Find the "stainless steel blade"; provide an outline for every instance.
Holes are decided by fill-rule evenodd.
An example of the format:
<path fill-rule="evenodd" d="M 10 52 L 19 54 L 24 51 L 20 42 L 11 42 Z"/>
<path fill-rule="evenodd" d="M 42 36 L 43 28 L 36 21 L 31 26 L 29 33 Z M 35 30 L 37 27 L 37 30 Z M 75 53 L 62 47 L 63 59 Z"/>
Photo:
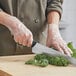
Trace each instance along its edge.
<path fill-rule="evenodd" d="M 39 43 L 36 43 L 34 47 L 32 47 L 32 52 L 36 54 L 43 54 L 44 53 L 49 55 L 50 56 L 62 56 L 66 58 L 67 60 L 68 58 L 68 61 L 72 64 L 76 66 L 76 59 L 66 55 L 61 53 L 61 52 L 58 51 L 54 49 L 50 48 L 47 47 Z"/>

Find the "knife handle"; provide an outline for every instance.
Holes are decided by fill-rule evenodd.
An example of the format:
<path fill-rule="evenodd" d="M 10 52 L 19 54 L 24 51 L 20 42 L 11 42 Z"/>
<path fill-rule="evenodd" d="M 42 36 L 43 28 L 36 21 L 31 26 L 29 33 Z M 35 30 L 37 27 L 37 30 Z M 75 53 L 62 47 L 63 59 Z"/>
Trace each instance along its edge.
<path fill-rule="evenodd" d="M 33 40 L 32 44 L 31 48 L 32 47 L 38 42 L 34 41 Z"/>

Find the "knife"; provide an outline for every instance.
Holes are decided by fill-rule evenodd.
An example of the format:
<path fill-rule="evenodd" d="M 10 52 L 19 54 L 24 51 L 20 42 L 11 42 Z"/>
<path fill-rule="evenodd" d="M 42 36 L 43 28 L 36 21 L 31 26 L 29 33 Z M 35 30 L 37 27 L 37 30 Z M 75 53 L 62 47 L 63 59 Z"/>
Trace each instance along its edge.
<path fill-rule="evenodd" d="M 36 54 L 46 54 L 50 56 L 62 56 L 68 60 L 69 62 L 75 66 L 76 66 L 76 58 L 71 57 L 67 55 L 63 54 L 60 52 L 52 48 L 50 48 L 39 43 L 35 41 L 33 41 L 32 46 L 32 52 Z"/>

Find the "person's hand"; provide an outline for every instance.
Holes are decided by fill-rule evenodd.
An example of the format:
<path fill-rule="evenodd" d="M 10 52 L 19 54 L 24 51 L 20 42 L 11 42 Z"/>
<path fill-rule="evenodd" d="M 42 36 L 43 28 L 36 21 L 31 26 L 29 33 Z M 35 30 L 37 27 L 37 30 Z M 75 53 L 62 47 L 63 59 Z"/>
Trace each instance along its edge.
<path fill-rule="evenodd" d="M 72 52 L 67 46 L 66 42 L 64 41 L 60 34 L 58 26 L 59 25 L 51 24 L 49 25 L 48 26 L 48 33 L 47 31 L 48 35 L 47 33 L 47 39 L 46 44 L 48 47 L 52 47 L 56 49 L 58 51 L 62 52 L 62 53 L 67 55 L 70 56 L 71 56 Z"/>
<path fill-rule="evenodd" d="M 0 13 L 0 24 L 5 25 L 11 32 L 14 37 L 14 39 L 16 42 L 25 46 L 29 46 L 28 47 L 32 45 L 33 40 L 33 36 L 30 30 L 19 20 L 15 17 L 6 13 L 2 11 Z"/>
<path fill-rule="evenodd" d="M 14 37 L 14 40 L 18 43 L 23 45 L 24 46 L 28 46 L 29 48 L 32 44 L 33 40 L 33 36 L 30 30 L 21 22 L 15 17 L 12 17 L 11 20 L 11 26 L 8 27 Z"/>

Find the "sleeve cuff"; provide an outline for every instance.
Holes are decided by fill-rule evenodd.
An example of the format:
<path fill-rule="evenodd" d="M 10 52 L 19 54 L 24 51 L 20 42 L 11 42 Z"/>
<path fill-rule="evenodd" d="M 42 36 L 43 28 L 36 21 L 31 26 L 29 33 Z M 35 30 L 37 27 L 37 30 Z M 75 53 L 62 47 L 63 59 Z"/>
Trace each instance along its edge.
<path fill-rule="evenodd" d="M 48 15 L 49 12 L 54 11 L 58 12 L 60 16 L 60 20 L 61 19 L 62 13 L 62 8 L 63 0 L 47 0 L 49 1 L 47 5 L 46 14 Z"/>

